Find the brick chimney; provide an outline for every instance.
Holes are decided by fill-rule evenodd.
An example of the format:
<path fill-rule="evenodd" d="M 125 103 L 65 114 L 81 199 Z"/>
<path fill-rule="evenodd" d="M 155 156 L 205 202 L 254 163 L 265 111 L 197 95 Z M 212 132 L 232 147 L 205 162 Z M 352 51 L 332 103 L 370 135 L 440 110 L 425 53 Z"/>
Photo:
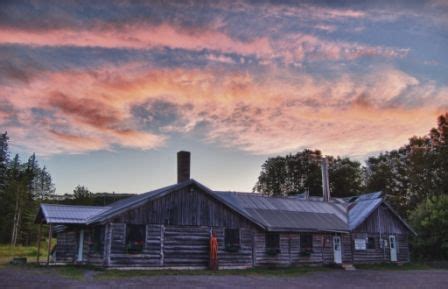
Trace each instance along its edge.
<path fill-rule="evenodd" d="M 186 151 L 179 151 L 177 154 L 177 177 L 178 183 L 180 183 L 186 181 L 190 179 L 190 152 Z"/>
<path fill-rule="evenodd" d="M 330 191 L 329 182 L 328 163 L 328 159 L 324 157 L 322 160 L 321 166 L 322 172 L 322 181 L 323 197 L 323 201 L 328 202 L 330 199 Z"/>

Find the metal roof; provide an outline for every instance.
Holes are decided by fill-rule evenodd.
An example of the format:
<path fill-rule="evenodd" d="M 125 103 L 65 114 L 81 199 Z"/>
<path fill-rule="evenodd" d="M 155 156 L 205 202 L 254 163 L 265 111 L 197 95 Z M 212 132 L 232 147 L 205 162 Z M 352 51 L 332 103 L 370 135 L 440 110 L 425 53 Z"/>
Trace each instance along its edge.
<path fill-rule="evenodd" d="M 347 207 L 348 213 L 348 226 L 350 230 L 352 230 L 359 226 L 383 201 L 383 198 L 377 198 L 375 199 L 365 199 L 357 200 L 349 204 L 348 209 Z"/>
<path fill-rule="evenodd" d="M 216 195 L 227 203 L 231 204 L 239 210 L 247 213 L 269 230 L 277 230 L 291 231 L 295 230 L 334 231 L 348 231 L 346 210 L 343 204 L 332 202 L 328 202 L 305 200 L 299 198 L 281 197 L 269 197 L 254 193 L 224 192 L 215 191 L 211 193 Z"/>
<path fill-rule="evenodd" d="M 40 212 L 43 216 L 47 224 L 85 224 L 87 219 L 91 217 L 99 214 L 110 209 L 110 207 L 92 206 L 65 205 L 54 204 L 40 204 Z"/>
<path fill-rule="evenodd" d="M 104 221 L 135 207 L 140 206 L 143 202 L 158 198 L 173 191 L 194 185 L 213 198 L 223 203 L 233 210 L 260 227 L 269 231 L 328 231 L 347 232 L 356 228 L 380 205 L 384 202 L 381 191 L 348 198 L 335 198 L 327 203 L 318 198 L 305 199 L 300 197 L 269 197 L 254 193 L 213 191 L 193 179 L 181 183 L 165 187 L 115 202 L 105 207 L 56 205 L 50 204 L 41 204 L 41 212 L 47 223 L 62 224 L 83 224 L 87 225 Z M 394 212 L 401 221 L 412 231 L 410 227 Z"/>

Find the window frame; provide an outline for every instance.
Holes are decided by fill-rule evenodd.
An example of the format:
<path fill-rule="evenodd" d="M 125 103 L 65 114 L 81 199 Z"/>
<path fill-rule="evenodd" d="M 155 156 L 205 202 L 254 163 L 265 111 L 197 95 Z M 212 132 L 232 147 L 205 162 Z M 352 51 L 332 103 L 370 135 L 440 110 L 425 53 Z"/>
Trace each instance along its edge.
<path fill-rule="evenodd" d="M 146 243 L 146 225 L 144 224 L 126 224 L 125 233 L 125 242 L 126 250 L 127 254 L 138 254 L 142 253 L 145 247 Z M 134 239 L 136 234 L 142 234 L 141 238 L 138 240 L 130 240 L 131 234 L 131 230 L 137 230 L 141 231 L 137 233 L 136 232 L 132 232 L 134 236 Z"/>
<path fill-rule="evenodd" d="M 102 254 L 104 249 L 105 233 L 105 226 L 94 226 L 91 231 L 92 236 L 91 234 L 90 250 L 94 253 L 98 253 Z"/>
<path fill-rule="evenodd" d="M 374 237 L 368 237 L 366 241 L 366 249 L 369 250 L 375 250 L 376 248 L 376 238 Z"/>
<path fill-rule="evenodd" d="M 225 228 L 224 233 L 224 246 L 226 251 L 231 252 L 236 252 L 240 250 L 241 246 L 241 236 L 240 229 L 238 228 Z"/>
<path fill-rule="evenodd" d="M 300 253 L 303 255 L 308 255 L 312 253 L 313 253 L 313 234 L 311 233 L 300 233 Z M 304 246 L 304 243 L 307 243 L 307 246 Z M 304 240 L 309 240 L 306 242 L 304 242 Z"/>
<path fill-rule="evenodd" d="M 281 253 L 280 246 L 280 233 L 276 232 L 266 232 L 265 235 L 265 249 L 267 254 L 270 255 L 276 255 L 280 253 Z"/>

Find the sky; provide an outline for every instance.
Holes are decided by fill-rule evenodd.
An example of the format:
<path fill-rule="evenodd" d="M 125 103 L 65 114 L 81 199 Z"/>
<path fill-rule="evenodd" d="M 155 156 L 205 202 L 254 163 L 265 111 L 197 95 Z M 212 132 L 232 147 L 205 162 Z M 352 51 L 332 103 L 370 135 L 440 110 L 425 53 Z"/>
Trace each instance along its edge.
<path fill-rule="evenodd" d="M 414 135 L 423 136 L 435 125 L 437 116 L 448 110 L 448 1 L 227 1 L 41 1 L 1 0 L 0 5 L 0 130 L 9 132 L 11 150 L 25 158 L 35 151 L 41 164 L 46 166 L 52 175 L 59 194 L 70 193 L 77 184 L 85 185 L 93 192 L 140 193 L 176 182 L 176 151 L 189 150 L 192 154 L 192 177 L 213 189 L 250 191 L 255 183 L 263 163 L 268 157 L 296 152 L 306 148 L 319 149 L 326 155 L 347 156 L 361 161 L 380 152 L 398 148 Z"/>

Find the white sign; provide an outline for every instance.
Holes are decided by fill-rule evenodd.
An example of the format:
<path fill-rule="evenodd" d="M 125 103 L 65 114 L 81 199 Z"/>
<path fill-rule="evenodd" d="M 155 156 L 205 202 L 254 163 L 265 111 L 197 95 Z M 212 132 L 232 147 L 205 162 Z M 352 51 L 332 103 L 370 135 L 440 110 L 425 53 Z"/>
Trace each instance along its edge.
<path fill-rule="evenodd" d="M 366 250 L 366 239 L 356 239 L 354 240 L 355 244 L 355 250 Z"/>

